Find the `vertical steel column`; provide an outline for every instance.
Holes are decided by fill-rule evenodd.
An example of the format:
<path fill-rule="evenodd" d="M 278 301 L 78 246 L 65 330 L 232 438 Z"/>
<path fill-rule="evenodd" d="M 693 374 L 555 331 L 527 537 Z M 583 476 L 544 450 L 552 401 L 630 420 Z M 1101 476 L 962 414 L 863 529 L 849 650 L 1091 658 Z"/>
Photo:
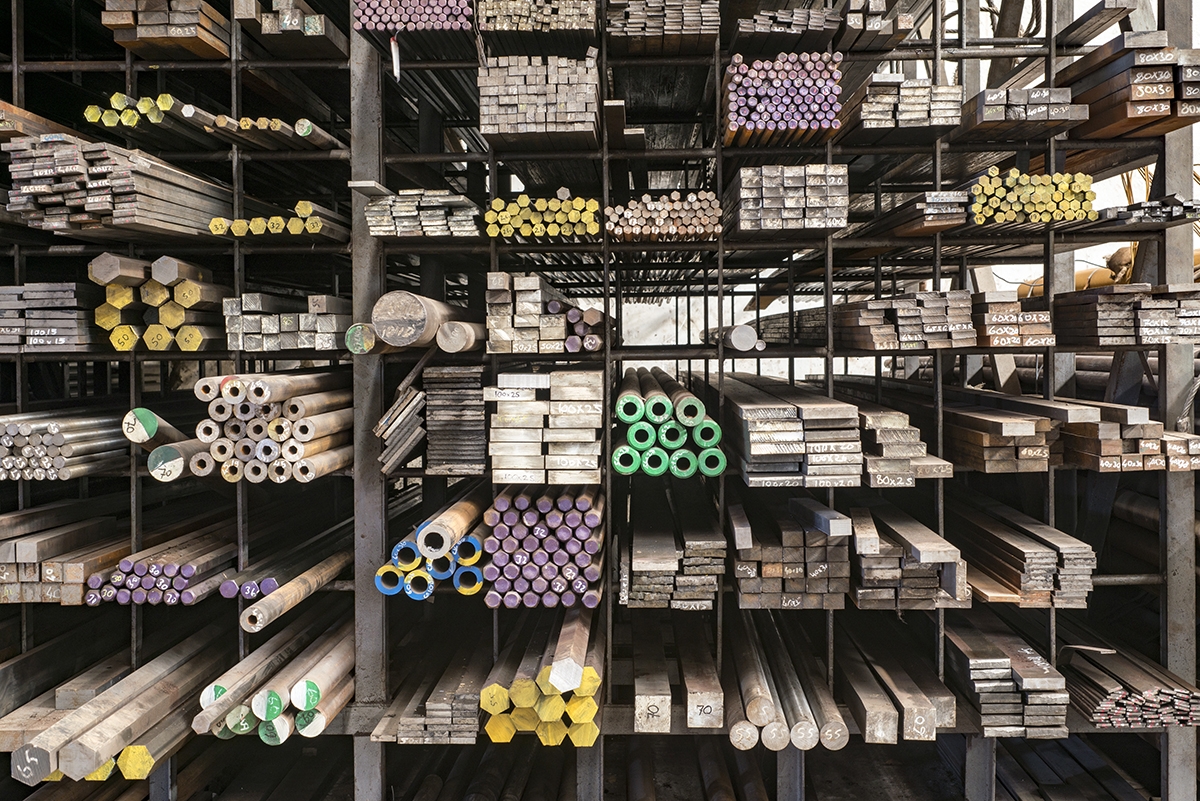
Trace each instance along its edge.
<path fill-rule="evenodd" d="M 1195 518 L 1195 474 L 1191 472 L 1162 472 L 1160 480 L 1160 563 L 1163 567 L 1165 596 L 1161 602 L 1161 645 L 1163 665 L 1189 683 L 1196 681 L 1196 562 L 1194 532 Z M 1161 739 L 1162 795 L 1165 801 L 1194 801 L 1197 797 L 1197 736 L 1195 728 L 1168 727 Z M 1159 395 L 1163 422 L 1170 430 L 1183 409 L 1186 392 L 1194 376 L 1193 345 L 1164 345 L 1159 356 Z M 1185 128 L 1165 135 L 1163 154 L 1155 172 L 1155 183 L 1161 194 L 1175 193 L 1181 200 L 1195 197 L 1190 167 L 1194 162 L 1192 128 Z M 1187 283 L 1193 281 L 1192 232 L 1190 226 L 1179 226 L 1165 231 L 1160 266 L 1160 280 L 1164 283 Z M 1194 0 L 1159 0 L 1160 28 L 1170 31 L 1172 45 L 1179 48 L 1192 47 Z"/>
<path fill-rule="evenodd" d="M 354 497 L 355 551 L 356 705 L 385 705 L 388 700 L 385 597 L 374 589 L 374 567 L 384 560 L 386 529 L 386 481 L 376 465 L 381 446 L 371 427 L 383 412 L 384 366 L 382 355 L 367 355 L 354 357 L 355 448 Z M 352 32 L 350 65 L 352 154 L 351 179 L 383 182 L 383 110 L 380 56 L 369 42 Z M 380 242 L 369 235 L 364 216 L 366 198 L 355 192 L 352 201 L 352 270 L 354 319 L 367 320 L 386 283 L 386 266 Z M 355 736 L 353 741 L 354 801 L 383 801 L 385 780 L 384 745 L 371 742 L 368 736 Z"/>

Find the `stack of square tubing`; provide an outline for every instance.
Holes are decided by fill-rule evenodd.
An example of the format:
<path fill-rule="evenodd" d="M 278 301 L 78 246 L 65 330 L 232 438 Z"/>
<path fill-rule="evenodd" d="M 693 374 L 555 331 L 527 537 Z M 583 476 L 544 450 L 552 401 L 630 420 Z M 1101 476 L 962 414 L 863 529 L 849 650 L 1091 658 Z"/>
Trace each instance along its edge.
<path fill-rule="evenodd" d="M 483 567 L 483 577 L 489 584 L 484 600 L 488 607 L 571 607 L 579 603 L 588 608 L 597 607 L 602 598 L 605 497 L 599 485 L 562 487 L 531 485 L 509 485 L 497 494 L 491 506 L 483 512 L 483 526 L 491 528 L 484 536 L 482 548 L 491 558 Z"/>
<path fill-rule="evenodd" d="M 649 369 L 629 367 L 619 387 L 615 411 L 616 418 L 626 424 L 626 442 L 613 450 L 612 468 L 624 476 L 642 472 L 656 477 L 670 470 L 673 476 L 684 479 L 699 473 L 712 477 L 723 474 L 727 460 L 719 445 L 722 433 L 721 428 L 706 412 L 704 403 L 669 374 L 657 367 Z"/>

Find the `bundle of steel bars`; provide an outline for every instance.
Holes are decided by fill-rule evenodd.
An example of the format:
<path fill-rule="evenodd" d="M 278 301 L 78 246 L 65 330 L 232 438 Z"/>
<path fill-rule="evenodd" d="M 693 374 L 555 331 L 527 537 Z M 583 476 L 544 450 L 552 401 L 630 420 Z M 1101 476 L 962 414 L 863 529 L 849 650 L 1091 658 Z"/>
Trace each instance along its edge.
<path fill-rule="evenodd" d="M 349 240 L 349 219 L 338 213 L 319 206 L 309 201 L 300 201 L 295 208 L 295 216 L 287 217 L 281 214 L 275 214 L 246 218 L 229 219 L 224 217 L 213 217 L 209 223 L 209 232 L 220 237 L 227 234 L 236 237 L 271 235 L 306 236 L 318 240 L 330 240 L 336 242 L 345 242 Z"/>
<path fill-rule="evenodd" d="M 675 478 L 686 479 L 698 473 L 714 478 L 724 472 L 728 460 L 719 446 L 722 434 L 721 426 L 707 413 L 705 404 L 674 377 L 657 367 L 652 369 L 628 367 L 617 392 L 614 414 L 625 426 L 625 442 L 613 449 L 612 468 L 626 476 L 640 471 L 656 477 L 669 471 Z"/>
<path fill-rule="evenodd" d="M 229 297 L 222 300 L 227 346 L 229 350 L 254 352 L 310 349 L 331 351 L 346 348 L 345 334 L 352 321 L 350 300 L 332 295 L 312 295 L 305 297 L 275 295 L 264 293 L 244 293 L 239 297 Z"/>
<path fill-rule="evenodd" d="M 640 198 L 632 198 L 627 204 L 605 208 L 605 228 L 616 241 L 634 242 L 639 241 L 707 241 L 715 239 L 721 231 L 722 212 L 720 202 L 714 192 L 704 191 L 683 194 L 675 191 L 655 199 L 647 193 Z"/>
<path fill-rule="evenodd" d="M 1058 342 L 1050 324 L 1050 311 L 1026 309 L 1015 291 L 1001 291 L 993 290 L 972 294 L 972 317 L 978 337 L 977 345 L 983 347 L 1032 347 L 1053 346 Z"/>
<path fill-rule="evenodd" d="M 742 167 L 727 186 L 723 206 L 723 231 L 732 235 L 783 236 L 796 231 L 821 231 L 844 228 L 848 220 L 849 190 L 847 166 L 836 164 L 812 164 L 799 166 L 780 166 Z"/>
<path fill-rule="evenodd" d="M 906 78 L 900 73 L 876 73 L 852 94 L 841 98 L 840 127 L 835 139 L 847 143 L 903 142 L 913 143 L 936 140 L 959 125 L 962 106 L 963 87 L 959 85 L 934 85 L 930 79 Z"/>
<path fill-rule="evenodd" d="M 603 310 L 595 308 L 584 309 L 536 274 L 504 272 L 488 272 L 485 300 L 487 304 L 486 331 L 488 353 L 572 353 L 601 351 L 605 340 L 613 333 L 613 322 Z"/>
<path fill-rule="evenodd" d="M 827 50 L 841 23 L 841 17 L 830 9 L 817 8 L 805 9 L 793 8 L 789 9 L 759 11 L 750 18 L 740 18 L 729 46 L 732 52 L 748 54 L 809 51 L 818 52 Z"/>
<path fill-rule="evenodd" d="M 504 238 L 519 241 L 541 241 L 560 238 L 571 241 L 578 237 L 594 237 L 600 234 L 600 222 L 597 217 L 601 205 L 595 198 L 573 197 L 569 189 L 561 187 L 553 198 L 531 198 L 523 193 L 514 201 L 506 202 L 500 198 L 495 198 L 483 216 L 489 238 Z"/>
<path fill-rule="evenodd" d="M 421 413 L 425 406 L 427 397 L 424 391 L 412 387 L 419 371 L 414 369 L 395 390 L 393 402 L 373 428 L 373 433 L 384 441 L 379 459 L 381 470 L 385 475 L 390 474 L 398 467 L 414 459 L 416 447 L 424 440 L 426 434 Z"/>
<path fill-rule="evenodd" d="M 1127 345 L 1156 345 L 1200 340 L 1200 285 L 1175 285 L 1155 288 L 1148 284 L 1132 283 L 1065 293 L 1054 297 L 1055 333 L 1064 344 L 1091 347 L 1103 347 Z M 1042 298 L 1024 300 L 1023 306 L 1045 308 L 1046 300 Z"/>
<path fill-rule="evenodd" d="M 502 56 L 486 59 L 479 69 L 478 84 L 480 99 L 480 132 L 492 146 L 506 150 L 564 150 L 595 149 L 599 142 L 599 79 L 596 48 L 589 48 L 583 60 L 554 56 Z"/>
<path fill-rule="evenodd" d="M 355 0 L 353 26 L 358 31 L 366 30 L 393 36 L 402 52 L 424 58 L 476 58 L 477 52 L 473 32 L 474 9 L 470 0 Z"/>
<path fill-rule="evenodd" d="M 841 53 L 786 53 L 780 53 L 772 60 L 756 60 L 748 62 L 739 54 L 735 54 L 725 71 L 722 89 L 724 115 L 724 146 L 752 145 L 783 146 L 818 140 L 840 127 L 838 115 L 842 107 L 839 98 L 842 90 L 839 85 Z"/>
<path fill-rule="evenodd" d="M 481 37 L 490 54 L 496 56 L 536 56 L 549 52 L 578 57 L 597 45 L 597 4 L 584 0 L 479 0 L 478 23 Z"/>
<path fill-rule="evenodd" d="M 1088 120 L 1089 108 L 1084 103 L 1073 103 L 1070 88 L 1000 89 L 985 90 L 964 104 L 961 110 L 961 125 L 950 134 L 954 141 L 992 141 L 998 138 L 1026 138 L 1043 137 L 1075 127 Z"/>
<path fill-rule="evenodd" d="M 599 613 L 587 608 L 568 608 L 561 613 L 522 614 L 508 632 L 506 643 L 473 700 L 489 716 L 483 728 L 493 743 L 510 743 L 518 733 L 534 733 L 542 745 L 558 746 L 568 739 L 578 748 L 593 746 L 600 734 L 605 663 L 605 632 Z"/>
<path fill-rule="evenodd" d="M 16 105 L 0 100 L 0 142 L 7 142 L 17 137 L 26 137 L 39 136 L 43 134 L 64 134 L 70 136 L 81 136 L 77 132 L 60 124 L 30 112 Z"/>
<path fill-rule="evenodd" d="M 1054 221 L 1098 220 L 1100 215 L 1091 206 L 1097 195 L 1092 189 L 1092 176 L 1081 173 L 1054 173 L 1050 175 L 1030 175 L 1013 168 L 1002 176 L 998 167 L 993 166 L 969 188 L 974 198 L 970 210 L 975 224 L 996 223 L 1038 224 Z"/>
<path fill-rule="evenodd" d="M 430 599 L 440 582 L 449 580 L 460 595 L 475 595 L 483 586 L 483 572 L 476 565 L 482 558 L 486 526 L 480 524 L 491 495 L 490 487 L 482 481 L 472 481 L 456 487 L 455 497 L 396 544 L 391 550 L 391 559 L 376 571 L 375 587 L 386 596 L 403 593 L 412 600 L 422 601 Z"/>
<path fill-rule="evenodd" d="M 382 190 L 369 192 L 371 198 L 364 210 L 366 222 L 372 236 L 418 237 L 475 237 L 479 235 L 476 205 L 466 197 L 443 190 L 407 189 L 393 194 Z"/>
<path fill-rule="evenodd" d="M 350 385 L 351 374 L 348 370 L 328 369 L 308 372 L 264 374 L 237 374 L 198 379 L 193 391 L 198 399 L 208 403 L 208 416 L 196 425 L 196 438 L 156 449 L 149 458 L 152 477 L 169 482 L 188 470 L 196 477 L 219 473 L 226 482 L 236 483 L 240 481 L 284 483 L 293 479 L 303 483 L 349 468 L 353 463 L 353 412 Z"/>
<path fill-rule="evenodd" d="M 726 541 L 719 524 L 711 490 L 698 482 L 673 479 L 666 481 L 650 477 L 640 477 L 631 484 L 631 517 L 637 521 L 629 549 L 622 548 L 620 556 L 620 602 L 632 608 L 652 608 L 686 610 L 711 610 L 720 591 L 726 555 Z"/>
<path fill-rule="evenodd" d="M 92 325 L 90 308 L 100 301 L 100 296 L 95 287 L 88 284 L 66 283 L 26 283 L 20 286 L 0 288 L 0 352 L 87 352 L 103 350 L 104 332 Z"/>
<path fill-rule="evenodd" d="M 426 472 L 433 475 L 475 476 L 486 472 L 488 443 L 485 408 L 484 367 L 478 366 L 424 367 L 422 378 L 426 408 L 425 422 L 427 443 L 425 461 Z M 494 474 L 493 481 L 508 481 Z"/>
<path fill-rule="evenodd" d="M 105 300 L 94 307 L 95 324 L 108 332 L 111 345 L 118 351 L 132 351 L 141 345 L 152 351 L 184 350 L 194 351 L 218 348 L 223 344 L 220 309 L 222 300 L 234 292 L 231 288 L 214 282 L 209 269 L 170 256 L 163 256 L 151 262 L 109 252 L 95 258 L 88 265 L 88 275 L 92 282 L 104 287 Z"/>
<path fill-rule="evenodd" d="M 153 3 L 139 3 L 135 6 L 122 0 L 105 0 L 105 10 L 101 12 L 100 23 L 112 30 L 116 43 L 145 58 L 200 59 L 224 59 L 229 57 L 231 32 L 228 19 L 209 3 L 195 0 L 175 0 Z"/>
<path fill-rule="evenodd" d="M 719 0 L 617 0 L 608 4 L 608 19 L 607 30 L 610 36 L 610 46 L 615 54 L 639 55 L 644 54 L 667 55 L 711 53 L 719 34 L 721 19 Z"/>
<path fill-rule="evenodd" d="M 495 404 L 489 420 L 487 435 L 493 481 L 499 483 L 516 482 L 561 485 L 601 483 L 600 454 L 603 419 L 603 372 L 587 370 L 557 369 L 552 371 L 534 373 L 504 372 L 496 375 L 496 386 L 485 388 L 484 401 Z"/>
<path fill-rule="evenodd" d="M 127 471 L 130 466 L 129 444 L 121 434 L 122 412 L 116 409 L 97 408 L 93 406 L 86 408 L 69 408 L 0 416 L 0 423 L 5 429 L 0 438 L 0 480 L 30 480 L 43 481 L 66 480 L 93 475 L 118 474 Z"/>
<path fill-rule="evenodd" d="M 93 144 L 72 136 L 60 134 L 44 134 L 38 137 L 20 137 L 4 143 L 1 147 L 12 155 L 8 169 L 14 186 L 9 194 L 7 210 L 20 213 L 28 227 L 50 231 L 68 231 L 79 237 L 120 238 L 147 236 L 206 236 L 212 216 L 232 217 L 232 191 L 228 188 L 191 175 L 149 155 L 102 143 Z"/>
<path fill-rule="evenodd" d="M 349 39 L 325 14 L 319 14 L 304 0 L 271 0 L 270 11 L 264 10 L 265 0 L 234 0 L 231 16 L 271 55 L 281 59 L 345 59 L 349 53 Z"/>
<path fill-rule="evenodd" d="M 484 603 L 490 607 L 584 606 L 592 609 L 600 603 L 604 584 L 605 498 L 598 486 L 547 487 L 535 485 L 507 485 L 483 513 L 483 525 L 490 528 L 483 541 L 483 550 L 489 555 L 483 566 L 483 577 L 489 584 Z"/>

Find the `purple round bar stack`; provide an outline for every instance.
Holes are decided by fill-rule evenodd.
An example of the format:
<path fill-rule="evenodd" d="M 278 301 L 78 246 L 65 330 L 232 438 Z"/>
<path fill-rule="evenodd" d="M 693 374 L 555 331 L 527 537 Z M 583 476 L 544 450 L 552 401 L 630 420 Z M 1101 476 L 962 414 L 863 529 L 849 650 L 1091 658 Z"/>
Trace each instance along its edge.
<path fill-rule="evenodd" d="M 491 608 L 571 607 L 579 603 L 592 608 L 598 606 L 602 596 L 604 565 L 603 553 L 605 499 L 599 486 L 512 486 L 505 487 L 484 515 L 484 522 L 493 528 L 483 543 L 483 551 L 491 557 L 482 567 L 484 579 L 488 584 L 484 602 Z"/>

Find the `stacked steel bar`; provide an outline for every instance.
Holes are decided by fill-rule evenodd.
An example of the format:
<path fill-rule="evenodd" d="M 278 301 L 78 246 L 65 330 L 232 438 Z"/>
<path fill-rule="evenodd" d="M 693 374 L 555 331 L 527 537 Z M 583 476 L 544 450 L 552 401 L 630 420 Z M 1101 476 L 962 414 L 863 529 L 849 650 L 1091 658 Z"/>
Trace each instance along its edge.
<path fill-rule="evenodd" d="M 1193 284 L 1152 287 L 1148 284 L 1122 284 L 1108 287 L 1088 289 L 1056 296 L 1054 300 L 1055 318 L 1055 334 L 1063 344 L 1094 347 L 1116 346 L 1137 344 L 1152 345 L 1200 341 L 1200 286 Z M 1023 306 L 1044 308 L 1045 298 L 1024 300 Z"/>
<path fill-rule="evenodd" d="M 743 481 L 750 487 L 854 487 L 860 485 L 863 461 L 856 406 L 790 386 L 787 382 L 744 373 L 733 373 L 725 375 L 724 382 L 726 420 L 722 426 L 731 455 L 736 458 Z M 707 396 L 710 404 L 715 407 L 718 391 L 716 379 L 692 373 L 692 386 Z"/>
<path fill-rule="evenodd" d="M 345 334 L 352 322 L 350 300 L 330 295 L 311 295 L 306 298 L 245 292 L 241 297 L 225 298 L 222 305 L 228 349 L 253 352 L 301 349 L 339 350 L 345 347 Z"/>
<path fill-rule="evenodd" d="M 934 85 L 930 79 L 906 79 L 903 75 L 894 73 L 874 73 L 868 82 L 842 101 L 841 126 L 836 139 L 848 143 L 894 142 L 898 138 L 906 142 L 918 142 L 936 139 L 959 125 L 963 88 L 957 85 Z"/>
<path fill-rule="evenodd" d="M 769 236 L 782 236 L 797 231 L 822 231 L 844 228 L 847 222 L 849 201 L 847 165 L 815 165 L 742 167 L 729 184 L 723 204 L 724 214 L 723 229 L 727 234 Z"/>
<path fill-rule="evenodd" d="M 1050 326 L 1050 316 L 1048 311 L 1025 310 L 1015 291 L 1000 291 L 994 290 L 972 294 L 972 317 L 978 337 L 977 344 L 982 347 L 1033 347 L 1052 346 L 1056 344 L 1056 337 Z"/>
<path fill-rule="evenodd" d="M 145 58 L 200 59 L 226 59 L 230 53 L 230 21 L 215 8 L 202 0 L 173 0 L 154 3 L 139 3 L 135 6 L 121 0 L 105 0 L 105 10 L 101 12 L 101 23 L 112 30 L 116 43 Z"/>
<path fill-rule="evenodd" d="M 132 151 L 105 143 L 94 144 L 68 135 L 46 134 L 39 137 L 21 137 L 2 144 L 4 150 L 12 154 L 9 169 L 14 189 L 9 193 L 7 210 L 20 213 L 28 227 L 53 231 L 69 231 L 81 237 L 122 238 L 132 235 L 208 235 L 208 223 L 214 215 L 232 216 L 232 190 L 199 178 L 139 151 Z"/>
<path fill-rule="evenodd" d="M 309 201 L 300 201 L 294 209 L 295 216 L 288 218 L 281 214 L 272 214 L 248 218 L 229 219 L 224 217 L 214 217 L 209 222 L 209 232 L 217 236 L 228 235 L 238 237 L 270 235 L 299 236 L 310 237 L 316 240 L 330 240 L 336 242 L 345 242 L 349 240 L 349 219 L 338 213 L 319 206 Z"/>
<path fill-rule="evenodd" d="M 424 439 L 426 435 L 421 414 L 426 402 L 426 392 L 412 388 L 412 380 L 407 380 L 397 387 L 393 402 L 375 426 L 372 432 L 383 440 L 383 447 L 378 459 L 381 463 L 381 470 L 386 476 L 413 458 L 417 447 Z"/>
<path fill-rule="evenodd" d="M 782 146 L 820 140 L 841 126 L 837 116 L 841 109 L 839 79 L 842 54 L 814 52 L 810 53 L 780 53 L 773 61 L 757 60 L 747 63 L 740 54 L 735 54 L 725 72 L 723 86 L 724 145 Z"/>
<path fill-rule="evenodd" d="M 721 426 L 707 414 L 705 404 L 677 381 L 675 377 L 656 367 L 651 370 L 629 367 L 618 389 L 614 414 L 625 426 L 625 443 L 613 450 L 612 468 L 625 476 L 639 472 L 658 477 L 669 471 L 677 478 L 689 478 L 699 472 L 706 476 L 715 477 L 723 474 L 727 460 L 719 445 L 722 434 Z"/>
<path fill-rule="evenodd" d="M 484 405 L 486 398 L 483 382 L 484 367 L 474 366 L 449 366 L 445 367 L 425 367 L 422 376 L 426 407 L 426 472 L 435 475 L 482 475 L 486 469 L 486 417 Z"/>
<path fill-rule="evenodd" d="M 1092 190 L 1092 176 L 1081 173 L 1055 173 L 1051 175 L 1028 175 L 1013 167 L 1002 177 L 998 167 L 990 167 L 987 175 L 981 176 L 969 189 L 974 198 L 970 211 L 976 224 L 995 223 L 1039 224 L 1055 221 L 1096 221 L 1100 216 L 1091 206 L 1097 194 Z"/>
<path fill-rule="evenodd" d="M 603 373 L 597 371 L 558 369 L 549 372 L 527 373 L 507 372 L 496 375 L 496 386 L 484 389 L 484 400 L 496 406 L 490 417 L 487 436 L 493 481 L 561 485 L 600 483 L 600 430 L 603 424 Z"/>
<path fill-rule="evenodd" d="M 978 709 L 983 737 L 1022 737 L 1030 739 L 1052 739 L 1068 737 L 1066 718 L 1069 695 L 1066 679 L 1026 640 L 985 609 L 976 608 L 946 614 L 946 678 Z"/>
<path fill-rule="evenodd" d="M 639 199 L 633 198 L 625 206 L 605 207 L 606 220 L 605 228 L 616 241 L 636 242 L 677 241 L 711 241 L 721 232 L 722 211 L 719 200 L 713 192 L 705 191 L 683 194 L 675 191 L 655 199 L 647 193 Z"/>
<path fill-rule="evenodd" d="M 750 529 L 750 540 L 738 547 L 732 568 L 736 583 L 738 607 L 744 609 L 842 609 L 850 587 L 849 518 L 817 503 L 807 496 L 799 496 L 786 501 L 782 496 L 757 491 L 741 494 L 737 507 L 746 518 Z"/>
<path fill-rule="evenodd" d="M 96 288 L 87 284 L 65 283 L 27 283 L 18 288 L 24 319 L 21 329 L 22 351 L 27 352 L 89 352 L 103 349 L 104 332 L 92 324 L 91 310 L 101 298 Z"/>
<path fill-rule="evenodd" d="M 355 30 L 373 31 L 394 36 L 402 52 L 424 57 L 434 54 L 443 58 L 477 57 L 473 34 L 473 4 L 467 0 L 355 0 L 353 26 Z"/>
<path fill-rule="evenodd" d="M 523 193 L 514 201 L 506 202 L 500 198 L 494 199 L 484 215 L 487 235 L 491 238 L 514 239 L 518 241 L 540 241 L 560 239 L 571 241 L 583 237 L 591 238 L 600 234 L 601 227 L 598 215 L 600 204 L 596 198 L 572 197 L 569 189 L 561 187 L 553 198 L 531 198 Z"/>
<path fill-rule="evenodd" d="M 492 528 L 483 541 L 483 549 L 489 556 L 481 574 L 488 585 L 484 603 L 491 608 L 574 606 L 596 607 L 601 600 L 604 583 L 605 497 L 597 485 L 556 487 L 531 484 L 506 486 L 483 514 L 483 524 Z"/>
<path fill-rule="evenodd" d="M 630 55 L 651 54 L 672 55 L 711 52 L 719 34 L 721 18 L 719 0 L 618 0 L 609 4 L 607 29 L 613 53 Z"/>
<path fill-rule="evenodd" d="M 575 747 L 592 747 L 600 735 L 600 703 L 605 661 L 605 632 L 598 615 L 589 608 L 568 608 L 561 614 L 523 614 L 517 621 L 475 699 L 478 708 L 489 715 L 484 729 L 492 743 L 508 743 L 519 733 L 535 733 L 542 745 L 557 746 L 569 738 Z"/>
<path fill-rule="evenodd" d="M 385 595 L 397 595 L 403 592 L 410 599 L 420 601 L 429 599 L 440 582 L 451 581 L 456 591 L 464 595 L 474 595 L 483 587 L 483 571 L 476 565 L 483 555 L 486 526 L 481 523 L 491 495 L 490 486 L 482 481 L 470 482 L 449 502 L 393 547 L 390 561 L 378 569 L 375 581 L 377 589 Z"/>
<path fill-rule="evenodd" d="M 219 347 L 223 341 L 220 325 L 222 300 L 233 293 L 232 288 L 214 283 L 211 270 L 170 256 L 163 256 L 152 262 L 106 252 L 89 263 L 88 275 L 93 282 L 104 287 L 105 301 L 95 304 L 94 317 L 96 325 L 109 332 L 109 341 L 117 351 L 132 351 L 140 344 L 153 351 L 181 350 L 194 351 Z"/>
<path fill-rule="evenodd" d="M 612 322 L 602 309 L 583 309 L 536 274 L 500 272 L 487 274 L 487 287 L 485 299 L 487 303 L 486 332 L 488 353 L 571 353 L 600 351 L 613 329 Z"/>
<path fill-rule="evenodd" d="M 217 472 L 231 484 L 239 481 L 284 483 L 293 479 L 305 483 L 349 467 L 353 464 L 352 428 L 354 419 L 348 370 L 322 370 L 302 373 L 240 374 L 198 379 L 194 389 L 197 399 L 208 403 L 208 416 L 196 426 L 196 439 L 159 448 L 150 455 L 151 475 L 162 481 L 175 480 L 187 468 L 195 476 L 207 476 Z"/>
<path fill-rule="evenodd" d="M 326 15 L 317 13 L 303 0 L 272 0 L 269 11 L 264 9 L 266 0 L 238 0 L 233 5 L 232 16 L 241 23 L 242 29 L 274 57 L 282 59 L 297 58 L 345 59 L 349 52 L 349 41 L 346 35 L 332 23 Z"/>
<path fill-rule="evenodd" d="M 791 52 L 826 51 L 840 25 L 841 19 L 839 15 L 827 9 L 811 8 L 761 11 L 748 19 L 739 19 L 730 46 L 733 52 L 752 54 L 785 51 Z"/>
<path fill-rule="evenodd" d="M 637 521 L 631 541 L 630 551 L 622 549 L 620 561 L 620 602 L 632 608 L 666 608 L 697 611 L 713 609 L 716 596 L 720 590 L 726 552 L 726 542 L 718 522 L 711 492 L 697 483 L 673 479 L 668 483 L 655 478 L 639 477 L 631 488 L 632 518 Z"/>
<path fill-rule="evenodd" d="M 0 416 L 0 425 L 5 426 L 0 438 L 0 480 L 27 480 L 50 481 L 124 472 L 129 468 L 129 444 L 121 434 L 122 412 L 114 410 L 107 411 L 102 408 L 70 408 Z"/>
<path fill-rule="evenodd" d="M 705 625 L 700 617 L 683 612 L 674 612 L 669 616 L 651 612 L 638 612 L 630 625 L 620 626 L 618 637 L 632 640 L 632 659 L 614 655 L 614 673 L 618 664 L 627 663 L 633 675 L 634 733 L 664 733 L 672 731 L 672 717 L 677 725 L 683 722 L 685 710 L 687 728 L 702 734 L 723 728 L 726 720 L 726 697 Z M 673 706 L 673 698 L 681 699 L 683 707 Z"/>
<path fill-rule="evenodd" d="M 486 59 L 479 69 L 478 81 L 480 100 L 481 133 L 492 146 L 508 150 L 596 149 L 599 142 L 599 79 L 596 48 L 589 48 L 586 57 L 581 60 L 552 56 L 504 56 Z"/>
<path fill-rule="evenodd" d="M 466 197 L 443 190 L 407 189 L 395 193 L 375 194 L 363 210 L 371 236 L 420 237 L 475 237 L 479 235 L 476 205 Z"/>
<path fill-rule="evenodd" d="M 863 473 L 867 486 L 875 488 L 914 487 L 916 478 L 953 478 L 953 464 L 928 454 L 926 442 L 921 441 L 921 431 L 909 423 L 908 414 L 858 397 L 852 399 L 857 406 L 864 451 Z M 819 388 L 813 384 L 808 387 L 814 391 Z M 850 396 L 842 395 L 842 400 L 851 400 Z"/>
<path fill-rule="evenodd" d="M 854 228 L 854 235 L 864 237 L 883 236 L 920 237 L 961 227 L 969 222 L 967 208 L 971 194 L 964 191 L 930 191 L 919 193 L 909 201 L 881 213 L 874 220 Z M 855 254 L 869 256 L 879 252 L 872 248 L 864 248 Z"/>
<path fill-rule="evenodd" d="M 0 142 L 7 142 L 16 137 L 31 136 L 40 136 L 41 134 L 54 133 L 79 136 L 77 132 L 67 127 L 32 113 L 18 106 L 0 100 Z"/>
<path fill-rule="evenodd" d="M 733 612 L 726 627 L 729 655 L 723 681 L 727 727 L 732 745 L 740 751 L 748 751 L 760 742 L 769 750 L 778 752 L 790 747 L 808 751 L 820 744 L 828 750 L 841 750 L 849 741 L 849 731 L 826 680 L 825 666 L 812 653 L 810 642 L 794 617 L 776 617 L 767 611 L 753 614 L 745 609 Z"/>
<path fill-rule="evenodd" d="M 479 0 L 478 21 L 480 34 L 491 55 L 504 56 L 529 56 L 550 52 L 578 57 L 597 45 L 597 4 L 584 0 Z"/>
<path fill-rule="evenodd" d="M 1036 88 L 1032 89 L 986 89 L 963 105 L 961 113 L 961 125 L 950 136 L 956 141 L 993 141 L 997 139 L 1028 139 L 1045 137 L 1081 124 L 1088 119 L 1089 111 L 1087 105 L 1072 103 L 1071 89 Z"/>
<path fill-rule="evenodd" d="M 956 547 L 904 512 L 872 495 L 854 495 L 844 505 L 839 497 L 839 505 L 846 509 L 852 524 L 853 548 L 850 595 L 856 607 L 863 609 L 914 609 L 957 608 L 970 604 L 971 594 L 967 578 L 967 565 Z"/>

